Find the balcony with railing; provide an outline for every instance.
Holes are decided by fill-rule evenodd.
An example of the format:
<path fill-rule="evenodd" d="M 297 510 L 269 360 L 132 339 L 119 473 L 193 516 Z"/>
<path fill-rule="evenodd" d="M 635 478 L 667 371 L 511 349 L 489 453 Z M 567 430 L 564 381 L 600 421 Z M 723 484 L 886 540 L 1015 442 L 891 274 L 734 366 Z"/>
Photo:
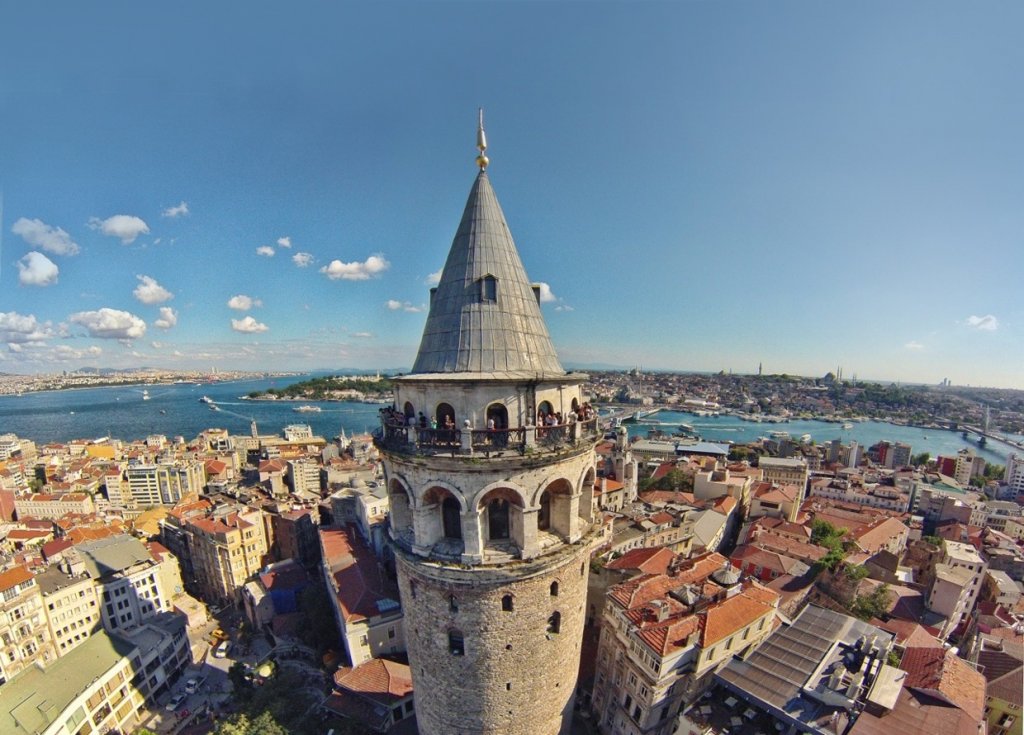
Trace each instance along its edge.
<path fill-rule="evenodd" d="M 382 450 L 393 453 L 426 456 L 479 457 L 523 455 L 534 453 L 557 453 L 595 443 L 600 437 L 598 419 L 595 417 L 551 426 L 529 426 L 499 429 L 451 428 L 424 428 L 417 426 L 407 426 L 384 418 L 380 427 L 374 434 L 375 444 Z"/>

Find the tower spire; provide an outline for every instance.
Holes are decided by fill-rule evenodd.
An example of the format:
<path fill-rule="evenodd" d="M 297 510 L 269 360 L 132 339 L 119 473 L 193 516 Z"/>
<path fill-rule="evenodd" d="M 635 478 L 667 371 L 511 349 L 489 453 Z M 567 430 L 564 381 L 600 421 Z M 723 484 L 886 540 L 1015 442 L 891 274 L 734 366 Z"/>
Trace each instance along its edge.
<path fill-rule="evenodd" d="M 478 121 L 477 142 L 476 146 L 479 152 L 476 162 L 481 171 L 485 171 L 489 163 L 489 159 L 485 154 L 487 147 L 486 137 L 484 127 L 482 107 L 478 109 Z"/>

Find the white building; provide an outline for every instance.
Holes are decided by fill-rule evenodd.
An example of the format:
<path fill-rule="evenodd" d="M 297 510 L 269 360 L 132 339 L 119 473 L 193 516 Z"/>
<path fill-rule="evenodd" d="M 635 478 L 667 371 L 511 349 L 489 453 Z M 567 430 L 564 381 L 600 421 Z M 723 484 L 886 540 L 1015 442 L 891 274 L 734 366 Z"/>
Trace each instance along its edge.
<path fill-rule="evenodd" d="M 171 610 L 170 594 L 164 590 L 160 564 L 177 564 L 173 556 L 167 554 L 159 564 L 141 541 L 125 534 L 80 544 L 64 554 L 73 574 L 87 573 L 101 587 L 100 612 L 103 625 L 108 631 L 115 632 L 138 625 Z"/>
<path fill-rule="evenodd" d="M 1011 453 L 1008 458 L 1004 475 L 1004 479 L 1011 489 L 1013 495 L 1024 494 L 1024 455 L 1019 455 L 1015 453 Z"/>
<path fill-rule="evenodd" d="M 203 466 L 197 462 L 187 462 L 179 464 L 140 465 L 127 468 L 125 476 L 130 503 L 137 507 L 161 505 L 175 505 L 188 495 L 197 495 L 202 491 L 205 481 Z"/>

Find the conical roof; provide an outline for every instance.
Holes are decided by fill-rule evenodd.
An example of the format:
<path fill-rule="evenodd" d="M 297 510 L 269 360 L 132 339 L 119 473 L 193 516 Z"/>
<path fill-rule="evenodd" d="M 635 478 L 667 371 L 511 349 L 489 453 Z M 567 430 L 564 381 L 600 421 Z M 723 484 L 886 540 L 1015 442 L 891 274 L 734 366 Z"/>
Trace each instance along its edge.
<path fill-rule="evenodd" d="M 481 170 L 474 183 L 438 285 L 432 295 L 428 317 L 412 373 L 489 373 L 499 377 L 505 374 L 541 376 L 565 373 L 550 339 L 535 293 L 527 277 L 503 214 L 485 171 Z"/>

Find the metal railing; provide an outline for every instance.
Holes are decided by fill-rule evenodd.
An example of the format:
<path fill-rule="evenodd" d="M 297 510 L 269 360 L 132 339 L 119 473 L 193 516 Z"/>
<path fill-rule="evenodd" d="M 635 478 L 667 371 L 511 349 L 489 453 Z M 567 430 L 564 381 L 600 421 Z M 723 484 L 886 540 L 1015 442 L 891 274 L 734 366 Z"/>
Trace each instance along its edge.
<path fill-rule="evenodd" d="M 464 455 L 503 453 L 508 450 L 524 453 L 531 451 L 551 452 L 573 447 L 583 442 L 592 441 L 597 437 L 599 425 L 596 417 L 590 419 L 551 426 L 534 426 L 499 429 L 465 429 L 409 427 L 385 420 L 375 434 L 375 441 L 378 447 L 389 451 L 406 454 L 435 455 L 443 454 Z"/>

